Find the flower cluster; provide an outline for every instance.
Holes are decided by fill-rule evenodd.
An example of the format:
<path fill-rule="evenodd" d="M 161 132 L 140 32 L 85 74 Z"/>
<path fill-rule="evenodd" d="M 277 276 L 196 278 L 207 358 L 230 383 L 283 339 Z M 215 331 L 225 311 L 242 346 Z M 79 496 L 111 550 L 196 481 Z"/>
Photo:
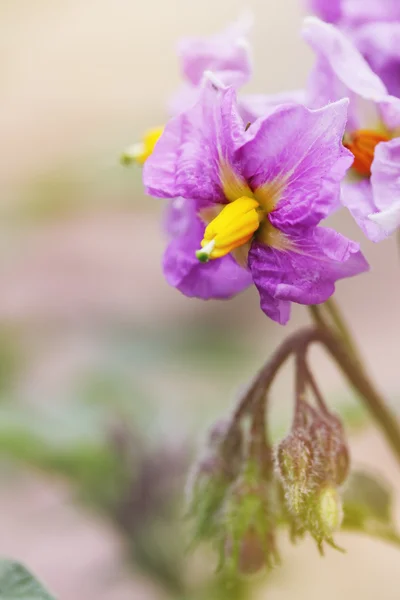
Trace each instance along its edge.
<path fill-rule="evenodd" d="M 344 483 L 349 473 L 349 454 L 343 431 L 343 427 L 338 417 L 326 411 L 316 410 L 303 402 L 300 413 L 301 421 L 295 423 L 290 434 L 278 445 L 276 453 L 276 468 L 285 492 L 285 501 L 291 521 L 293 538 L 303 535 L 308 530 L 321 548 L 324 541 L 334 546 L 332 534 L 340 528 L 343 515 L 338 487 Z"/>
<path fill-rule="evenodd" d="M 365 272 L 369 267 L 357 244 L 319 223 L 342 205 L 347 207 L 365 234 L 373 241 L 381 241 L 400 225 L 400 99 L 396 97 L 400 71 L 400 44 L 391 44 L 400 25 L 400 4 L 393 0 L 359 2 L 355 0 L 308 0 L 308 7 L 324 19 L 306 17 L 302 35 L 316 53 L 316 63 L 304 90 L 272 96 L 238 94 L 243 83 L 249 81 L 252 66 L 248 40 L 251 24 L 249 18 L 236 22 L 224 32 L 207 39 L 186 39 L 178 46 L 184 82 L 170 104 L 171 118 L 165 126 L 151 130 L 124 155 L 124 161 L 144 164 L 143 181 L 148 195 L 169 200 L 166 222 L 170 240 L 162 262 L 166 280 L 187 296 L 205 299 L 231 297 L 254 283 L 259 292 L 262 310 L 272 319 L 283 324 L 289 320 L 291 302 L 308 305 L 322 303 L 333 294 L 336 281 Z"/>
<path fill-rule="evenodd" d="M 314 538 L 322 554 L 326 543 L 338 549 L 332 537 L 341 527 L 343 516 L 341 489 L 349 474 L 349 453 L 341 420 L 329 411 L 318 390 L 318 407 L 313 406 L 303 393 L 296 399 L 295 417 L 290 432 L 275 448 L 271 446 L 264 422 L 268 405 L 252 403 L 251 415 L 252 423 L 249 434 L 244 436 L 244 424 L 239 417 L 214 426 L 208 438 L 204 455 L 198 462 L 189 481 L 189 515 L 193 522 L 194 542 L 208 540 L 214 543 L 220 555 L 220 566 L 228 575 L 238 573 L 249 575 L 280 563 L 280 557 L 277 546 L 277 530 L 287 528 L 293 543 L 308 533 Z"/>

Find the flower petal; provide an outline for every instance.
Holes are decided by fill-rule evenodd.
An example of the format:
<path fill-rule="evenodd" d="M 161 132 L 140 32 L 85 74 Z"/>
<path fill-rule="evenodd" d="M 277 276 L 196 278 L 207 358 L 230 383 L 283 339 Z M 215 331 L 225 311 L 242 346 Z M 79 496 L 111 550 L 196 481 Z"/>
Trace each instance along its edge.
<path fill-rule="evenodd" d="M 187 296 L 208 299 L 212 298 L 223 299 L 229 298 L 246 289 L 252 282 L 251 273 L 238 265 L 230 254 L 220 259 L 212 260 L 205 264 L 198 261 L 195 254 L 203 237 L 205 226 L 196 214 L 195 203 L 185 199 L 186 227 L 183 233 L 169 244 L 164 255 L 163 264 L 163 269 L 167 282 Z"/>
<path fill-rule="evenodd" d="M 170 200 L 164 214 L 164 227 L 169 237 L 173 238 L 181 236 L 187 232 L 193 220 L 192 214 L 194 209 L 193 205 L 193 201 L 181 197 Z"/>
<path fill-rule="evenodd" d="M 143 172 L 143 181 L 148 194 L 158 197 L 181 197 L 194 199 L 201 205 L 227 202 L 227 197 L 221 172 L 223 165 L 234 181 L 243 183 L 239 171 L 233 163 L 233 158 L 235 151 L 245 139 L 244 125 L 237 108 L 235 92 L 232 88 L 221 90 L 215 90 L 210 83 L 206 82 L 201 92 L 198 102 L 189 110 L 172 119 L 167 125 L 151 156 L 146 161 Z"/>
<path fill-rule="evenodd" d="M 309 17 L 304 20 L 303 36 L 317 54 L 317 62 L 309 81 L 309 106 L 318 106 L 345 96 L 350 98 L 349 116 L 347 130 L 380 127 L 382 119 L 389 128 L 396 127 L 400 124 L 400 100 L 389 95 L 385 86 L 379 77 L 373 71 L 352 42 L 338 29 L 333 25 L 325 23 L 314 17 Z"/>
<path fill-rule="evenodd" d="M 337 22 L 341 18 L 342 12 L 342 0 L 306 0 L 305 4 L 309 10 L 317 15 L 322 19 L 327 22 Z"/>
<path fill-rule="evenodd" d="M 369 179 L 363 179 L 357 182 L 351 182 L 343 184 L 342 193 L 342 204 L 347 207 L 356 222 L 363 232 L 371 241 L 376 242 L 381 241 L 387 237 L 380 227 L 369 218 L 371 214 L 378 212 L 374 203 L 371 185 Z"/>
<path fill-rule="evenodd" d="M 266 308 L 265 312 L 275 320 L 281 323 L 278 312 L 273 312 L 269 307 L 274 305 L 274 301 L 294 302 L 307 305 L 324 302 L 333 294 L 337 280 L 355 275 L 366 271 L 369 267 L 357 244 L 351 241 L 332 230 L 320 227 L 310 230 L 303 235 L 293 239 L 298 251 L 279 251 L 258 243 L 254 243 L 249 254 L 249 266 L 255 283 L 259 291 L 261 299 L 261 306 Z"/>
<path fill-rule="evenodd" d="M 185 38 L 180 41 L 178 47 L 178 54 L 180 58 L 182 71 L 187 79 L 196 86 L 201 82 L 204 71 L 209 70 L 220 73 L 231 72 L 237 83 L 246 83 L 250 78 L 252 70 L 249 46 L 247 39 L 252 27 L 253 20 L 251 15 L 246 14 L 222 32 L 207 38 Z M 227 85 L 233 84 L 230 80 L 223 82 Z"/>
<path fill-rule="evenodd" d="M 237 155 L 243 166 L 243 173 L 257 194 L 261 191 L 268 195 L 268 189 L 273 190 L 275 208 L 269 216 L 272 224 L 287 234 L 300 225 L 308 226 L 317 224 L 329 211 L 330 204 L 336 204 L 340 193 L 340 182 L 353 160 L 352 154 L 342 146 L 342 140 L 346 121 L 348 100 L 342 100 L 318 110 L 312 110 L 300 105 L 286 105 L 279 107 L 270 115 L 255 122 L 248 131 L 250 139 L 238 150 Z"/>
<path fill-rule="evenodd" d="M 318 55 L 326 59 L 336 76 L 348 89 L 365 98 L 375 101 L 379 101 L 387 95 L 387 91 L 382 81 L 371 69 L 366 61 L 347 37 L 337 28 L 333 25 L 326 23 L 315 17 L 307 17 L 304 21 L 302 35 Z"/>
<path fill-rule="evenodd" d="M 357 47 L 372 68 L 374 72 L 378 74 L 386 86 L 390 94 L 400 98 L 400 21 L 374 22 L 362 25 L 354 30 L 352 37 Z"/>
<path fill-rule="evenodd" d="M 400 5 L 398 0 L 345 0 L 343 8 L 344 16 L 345 19 L 353 21 L 353 23 L 360 23 L 369 21 L 400 20 Z"/>
<path fill-rule="evenodd" d="M 371 170 L 371 183 L 374 199 L 374 203 L 378 212 L 371 217 L 371 220 L 381 226 L 384 233 L 388 236 L 395 231 L 399 226 L 400 182 L 400 138 L 396 138 L 388 142 L 381 143 L 376 147 L 374 159 Z"/>
<path fill-rule="evenodd" d="M 304 90 L 293 90 L 291 91 L 268 95 L 262 94 L 249 94 L 239 97 L 239 105 L 240 113 L 245 123 L 251 123 L 261 117 L 265 117 L 269 114 L 274 111 L 277 106 L 284 104 L 306 104 L 306 94 Z"/>

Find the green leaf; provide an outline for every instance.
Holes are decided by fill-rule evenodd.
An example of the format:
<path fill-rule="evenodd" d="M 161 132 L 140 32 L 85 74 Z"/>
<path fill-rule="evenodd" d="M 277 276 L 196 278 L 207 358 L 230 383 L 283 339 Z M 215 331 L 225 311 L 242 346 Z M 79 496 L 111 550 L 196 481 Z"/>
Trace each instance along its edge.
<path fill-rule="evenodd" d="M 18 563 L 10 560 L 0 560 L 0 600 L 56 600 L 42 586 L 25 567 Z"/>
<path fill-rule="evenodd" d="M 375 537 L 400 545 L 400 536 L 395 527 L 392 509 L 392 503 L 393 497 L 391 487 L 379 477 L 365 472 L 356 471 L 351 475 L 347 486 L 343 495 L 343 504 L 344 514 L 343 529 L 362 532 Z"/>

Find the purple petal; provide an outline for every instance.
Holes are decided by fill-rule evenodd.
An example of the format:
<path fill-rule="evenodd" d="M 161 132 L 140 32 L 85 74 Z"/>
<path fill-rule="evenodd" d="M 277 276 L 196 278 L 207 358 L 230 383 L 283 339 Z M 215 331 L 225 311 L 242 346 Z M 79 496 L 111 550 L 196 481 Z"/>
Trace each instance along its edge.
<path fill-rule="evenodd" d="M 293 90 L 291 91 L 268 95 L 262 94 L 253 94 L 241 96 L 239 99 L 239 107 L 244 123 L 251 123 L 261 117 L 265 117 L 275 110 L 276 107 L 283 104 L 306 104 L 306 95 L 304 90 Z"/>
<path fill-rule="evenodd" d="M 200 92 L 199 87 L 196 87 L 191 84 L 187 83 L 183 83 L 178 89 L 171 97 L 168 104 L 168 111 L 170 116 L 176 116 L 188 110 L 194 106 L 198 100 Z"/>
<path fill-rule="evenodd" d="M 373 71 L 357 49 L 347 37 L 333 25 L 325 23 L 314 17 L 309 17 L 304 20 L 303 36 L 317 54 L 317 62 L 309 82 L 310 106 L 317 106 L 348 95 L 350 101 L 348 130 L 363 128 L 374 128 L 379 126 L 386 109 L 389 121 L 384 120 L 388 126 L 392 126 L 393 121 L 400 118 L 394 116 L 393 112 L 400 114 L 396 101 L 388 95 L 387 89 L 381 80 Z"/>
<path fill-rule="evenodd" d="M 202 90 L 199 100 L 194 107 L 174 118 L 168 123 L 152 154 L 145 163 L 143 173 L 143 181 L 148 194 L 158 197 L 181 197 L 194 199 L 201 205 L 227 202 L 221 179 L 221 166 L 223 162 L 229 165 L 230 170 L 235 171 L 233 159 L 236 150 L 243 142 L 245 138 L 244 124 L 238 112 L 234 89 L 214 90 L 211 84 L 206 84 Z M 235 176 L 240 178 L 240 174 L 236 168 Z"/>
<path fill-rule="evenodd" d="M 380 77 L 386 86 L 390 94 L 400 97 L 400 21 L 396 22 L 378 22 L 368 23 L 355 29 L 352 36 L 357 47 L 372 68 Z"/>
<path fill-rule="evenodd" d="M 366 236 L 373 242 L 378 242 L 387 237 L 380 227 L 369 218 L 371 214 L 378 212 L 374 203 L 371 185 L 369 179 L 363 179 L 357 182 L 351 182 L 343 184 L 342 193 L 342 204 L 348 209 L 358 225 Z"/>
<path fill-rule="evenodd" d="M 170 237 L 173 238 L 181 236 L 187 232 L 193 220 L 194 201 L 180 197 L 179 198 L 175 198 L 169 201 L 164 216 L 164 226 L 165 230 Z"/>
<path fill-rule="evenodd" d="M 379 214 L 375 214 L 371 220 L 381 226 L 383 232 L 388 235 L 394 232 L 400 225 L 399 215 L 400 197 L 400 138 L 396 138 L 388 142 L 378 144 L 375 150 L 374 159 L 371 170 L 371 183 L 375 205 Z"/>
<path fill-rule="evenodd" d="M 196 250 L 200 247 L 200 243 L 203 237 L 205 226 L 196 214 L 194 202 L 186 201 L 188 209 L 187 215 L 190 220 L 184 233 L 172 241 L 167 248 L 163 260 L 163 269 L 166 279 L 171 286 L 175 287 L 187 296 L 208 299 L 212 298 L 221 299 L 227 299 L 246 289 L 253 282 L 250 272 L 238 265 L 230 254 L 220 259 L 212 260 L 205 264 L 198 261 L 195 255 Z"/>
<path fill-rule="evenodd" d="M 333 23 L 337 22 L 341 18 L 342 12 L 342 0 L 305 0 L 305 2 L 307 9 L 319 16 L 324 21 Z"/>
<path fill-rule="evenodd" d="M 252 26 L 252 18 L 246 15 L 222 32 L 208 38 L 186 38 L 180 41 L 178 48 L 183 74 L 195 87 L 201 82 L 204 71 L 208 70 L 221 73 L 229 71 L 237 74 L 236 79 L 239 84 L 238 76 L 242 84 L 250 79 L 252 68 L 248 42 L 246 41 Z M 227 86 L 232 83 L 225 81 Z"/>
<path fill-rule="evenodd" d="M 279 251 L 259 243 L 254 243 L 249 254 L 249 266 L 255 283 L 259 291 L 263 310 L 272 318 L 282 323 L 286 322 L 288 316 L 287 309 L 282 319 L 278 312 L 269 308 L 275 306 L 275 301 L 294 302 L 307 305 L 324 302 L 334 293 L 336 280 L 353 276 L 368 270 L 368 265 L 357 244 L 351 241 L 332 230 L 320 227 L 310 230 L 300 237 L 293 238 L 297 251 Z"/>
<path fill-rule="evenodd" d="M 266 118 L 258 120 L 247 132 L 253 136 L 239 149 L 237 154 L 243 164 L 243 173 L 255 190 L 266 185 L 278 185 L 280 189 L 277 206 L 269 216 L 273 225 L 283 232 L 290 233 L 300 225 L 305 226 L 315 225 L 329 212 L 330 206 L 336 204 L 340 193 L 340 182 L 353 160 L 351 153 L 342 146 L 342 139 L 346 122 L 348 100 L 343 100 L 318 110 L 311 110 L 301 105 L 287 105 L 279 108 Z"/>
<path fill-rule="evenodd" d="M 343 9 L 345 19 L 353 21 L 355 23 L 361 23 L 369 21 L 400 20 L 400 5 L 398 0 L 344 0 Z"/>

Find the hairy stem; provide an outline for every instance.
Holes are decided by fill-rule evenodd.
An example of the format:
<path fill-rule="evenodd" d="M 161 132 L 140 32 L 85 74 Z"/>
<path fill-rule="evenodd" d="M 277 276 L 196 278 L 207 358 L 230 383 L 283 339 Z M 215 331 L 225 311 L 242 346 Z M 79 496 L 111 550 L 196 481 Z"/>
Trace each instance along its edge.
<path fill-rule="evenodd" d="M 400 464 L 400 428 L 396 418 L 355 358 L 350 355 L 348 350 L 344 343 L 327 328 L 316 328 L 312 327 L 302 329 L 288 337 L 276 351 L 268 362 L 259 372 L 245 395 L 241 398 L 233 419 L 235 423 L 247 414 L 252 412 L 255 401 L 260 398 L 260 394 L 266 394 L 279 370 L 287 359 L 292 353 L 297 356 L 304 355 L 311 343 L 319 343 L 323 345 L 335 361 L 349 382 L 359 393 L 365 405 L 383 432 L 397 459 Z"/>

